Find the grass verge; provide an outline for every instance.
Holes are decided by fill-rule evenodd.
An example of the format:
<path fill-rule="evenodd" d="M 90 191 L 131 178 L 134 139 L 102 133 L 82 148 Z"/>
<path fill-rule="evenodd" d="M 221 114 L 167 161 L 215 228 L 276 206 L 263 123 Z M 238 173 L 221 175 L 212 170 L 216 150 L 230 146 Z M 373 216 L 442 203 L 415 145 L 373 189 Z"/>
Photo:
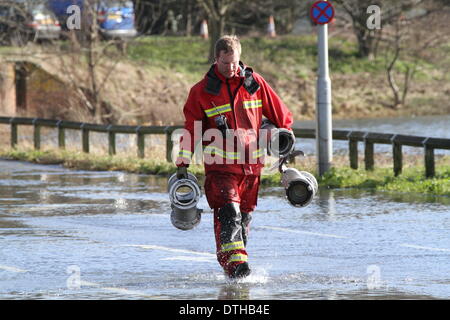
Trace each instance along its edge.
<path fill-rule="evenodd" d="M 436 167 L 436 176 L 431 179 L 425 179 L 423 166 L 415 166 L 405 167 L 402 174 L 398 178 L 394 176 L 391 168 L 381 167 L 369 172 L 363 169 L 354 170 L 340 164 L 318 179 L 319 186 L 332 189 L 341 188 L 371 189 L 381 191 L 391 191 L 409 193 L 416 193 L 446 196 L 450 196 L 450 165 L 440 165 Z M 111 156 L 87 154 L 79 152 L 60 150 L 48 150 L 42 151 L 23 149 L 13 149 L 0 152 L 0 158 L 25 161 L 42 164 L 60 164 L 65 167 L 80 170 L 107 171 L 122 171 L 134 173 L 168 176 L 177 169 L 173 164 L 160 159 L 139 159 L 135 157 Z M 262 186 L 280 186 L 280 175 L 277 171 L 275 174 L 262 174 Z M 204 176 L 203 165 L 191 165 L 189 171 L 199 177 Z M 310 172 L 317 176 L 314 167 L 310 165 L 301 167 L 295 164 L 291 166 Z"/>
<path fill-rule="evenodd" d="M 436 168 L 436 173 L 435 178 L 425 179 L 424 174 L 424 169 L 421 167 L 413 167 L 405 168 L 402 174 L 397 177 L 394 176 L 391 168 L 379 168 L 372 171 L 366 171 L 363 169 L 353 170 L 349 168 L 334 168 L 319 179 L 319 184 L 331 188 L 346 188 L 373 189 L 381 191 L 389 191 L 438 195 L 450 196 L 450 165 Z"/>

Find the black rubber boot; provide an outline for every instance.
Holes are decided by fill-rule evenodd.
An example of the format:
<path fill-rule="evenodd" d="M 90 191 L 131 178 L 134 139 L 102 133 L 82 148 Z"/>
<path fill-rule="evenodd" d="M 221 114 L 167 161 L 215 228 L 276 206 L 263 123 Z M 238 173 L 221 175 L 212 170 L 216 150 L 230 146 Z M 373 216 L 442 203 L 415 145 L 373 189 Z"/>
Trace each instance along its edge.
<path fill-rule="evenodd" d="M 244 278 L 250 275 L 251 271 L 247 262 L 243 262 L 243 263 L 237 265 L 234 271 L 230 276 L 230 278 Z"/>
<path fill-rule="evenodd" d="M 247 245 L 249 229 L 249 225 L 252 218 L 251 213 L 249 213 L 241 212 L 242 217 L 241 221 L 242 229 L 242 238 L 245 246 Z"/>
<path fill-rule="evenodd" d="M 221 224 L 220 237 L 221 244 L 223 244 L 238 241 L 242 241 L 242 227 L 241 220 L 242 218 L 238 203 L 228 203 L 223 207 L 219 209 L 219 216 L 218 218 Z"/>

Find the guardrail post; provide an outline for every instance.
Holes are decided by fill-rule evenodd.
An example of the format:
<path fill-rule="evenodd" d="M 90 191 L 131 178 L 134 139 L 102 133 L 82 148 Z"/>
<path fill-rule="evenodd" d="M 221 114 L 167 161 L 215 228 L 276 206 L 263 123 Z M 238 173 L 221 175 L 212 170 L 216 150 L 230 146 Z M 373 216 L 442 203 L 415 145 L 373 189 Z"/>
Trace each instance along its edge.
<path fill-rule="evenodd" d="M 137 154 L 139 158 L 145 158 L 145 136 L 141 131 L 140 133 L 141 126 L 139 126 L 136 128 L 137 140 Z"/>
<path fill-rule="evenodd" d="M 34 131 L 33 138 L 34 142 L 34 146 L 35 150 L 39 150 L 40 149 L 41 133 L 41 127 L 37 122 L 37 120 L 39 119 L 35 118 L 32 123 L 33 123 Z"/>
<path fill-rule="evenodd" d="M 358 169 L 358 140 L 350 138 L 349 139 L 349 153 L 350 167 L 353 169 Z"/>
<path fill-rule="evenodd" d="M 65 149 L 65 128 L 61 126 L 62 119 L 57 122 L 58 134 L 58 144 L 59 148 L 64 149 Z"/>
<path fill-rule="evenodd" d="M 89 130 L 85 128 L 85 123 L 82 123 L 80 127 L 80 128 L 82 132 L 82 148 L 83 152 L 88 153 L 89 153 Z"/>
<path fill-rule="evenodd" d="M 167 162 L 171 162 L 172 160 L 172 155 L 173 143 L 171 135 L 172 135 L 172 131 L 169 126 L 167 126 L 164 131 L 166 132 L 166 160 Z"/>
<path fill-rule="evenodd" d="M 111 125 L 109 125 L 107 129 L 108 131 L 108 154 L 111 156 L 116 154 L 116 135 L 114 131 L 111 131 Z"/>
<path fill-rule="evenodd" d="M 374 168 L 374 143 L 365 138 L 368 134 L 367 132 L 364 137 L 365 149 L 365 160 L 364 158 L 365 164 L 365 169 L 369 171 L 373 170 Z"/>
<path fill-rule="evenodd" d="M 11 118 L 10 121 L 11 128 L 11 132 L 10 139 L 11 147 L 14 148 L 17 146 L 18 140 L 18 125 L 12 121 L 14 121 L 14 118 Z"/>
<path fill-rule="evenodd" d="M 434 148 L 425 145 L 424 151 L 425 155 L 425 174 L 427 178 L 430 178 L 435 176 L 435 163 L 434 152 Z"/>
<path fill-rule="evenodd" d="M 401 144 L 394 141 L 393 142 L 393 165 L 394 175 L 397 176 L 401 174 L 402 170 L 402 146 Z"/>

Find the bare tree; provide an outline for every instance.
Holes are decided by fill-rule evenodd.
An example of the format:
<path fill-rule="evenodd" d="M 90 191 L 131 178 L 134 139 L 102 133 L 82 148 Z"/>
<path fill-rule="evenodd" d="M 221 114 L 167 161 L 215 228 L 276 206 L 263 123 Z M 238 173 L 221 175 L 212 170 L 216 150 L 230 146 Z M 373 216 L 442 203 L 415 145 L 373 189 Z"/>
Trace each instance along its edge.
<path fill-rule="evenodd" d="M 15 46 L 23 46 L 29 41 L 33 39 L 33 31 L 30 25 L 33 21 L 32 12 L 33 7 L 44 3 L 44 0 L 26 1 L 0 0 L 0 44 Z"/>
<path fill-rule="evenodd" d="M 408 92 L 410 82 L 415 73 L 417 69 L 417 62 L 411 66 L 407 66 L 404 73 L 404 77 L 403 90 L 400 89 L 395 78 L 395 66 L 399 59 L 400 55 L 404 49 L 401 44 L 405 34 L 401 32 L 401 21 L 399 21 L 394 25 L 395 31 L 391 40 L 389 41 L 392 45 L 389 50 L 386 50 L 385 58 L 386 64 L 386 73 L 388 82 L 393 94 L 393 102 L 391 107 L 395 109 L 399 106 L 405 104 L 406 96 Z M 392 53 L 392 57 L 389 59 L 390 50 Z"/>
<path fill-rule="evenodd" d="M 270 16 L 273 16 L 275 20 L 277 33 L 282 34 L 289 33 L 293 30 L 295 22 L 301 18 L 309 17 L 309 9 L 315 1 L 313 0 L 287 0 L 283 1 L 271 0 L 247 0 L 231 7 L 228 15 L 229 17 L 228 24 L 234 27 L 238 30 L 243 33 L 250 31 L 255 31 L 260 34 L 264 34 L 266 31 Z"/>
<path fill-rule="evenodd" d="M 101 0 L 86 0 L 84 4 L 83 11 L 82 25 L 80 30 L 71 30 L 70 43 L 68 50 L 59 56 L 59 63 L 62 73 L 69 82 L 70 86 L 84 106 L 97 123 L 108 122 L 112 121 L 114 116 L 112 106 L 106 103 L 104 97 L 104 90 L 123 53 L 124 41 L 120 39 L 102 39 L 100 32 L 99 22 L 99 5 Z"/>
<path fill-rule="evenodd" d="M 165 17 L 168 11 L 176 4 L 176 0 L 135 0 L 136 23 L 138 29 L 141 33 L 150 34 L 154 32 L 154 29 L 158 27 L 158 25 L 163 25 Z"/>
<path fill-rule="evenodd" d="M 210 38 L 210 46 L 209 50 L 208 61 L 212 61 L 214 58 L 214 44 L 224 33 L 226 20 L 226 16 L 227 12 L 233 4 L 233 0 L 198 0 L 199 5 L 204 9 L 207 15 L 208 19 L 209 30 Z"/>
<path fill-rule="evenodd" d="M 393 101 L 391 105 L 394 109 L 406 105 L 406 99 L 413 80 L 423 63 L 430 62 L 436 63 L 438 58 L 433 55 L 440 50 L 431 50 L 437 49 L 446 43 L 450 37 L 444 28 L 441 27 L 447 20 L 450 15 L 450 11 L 434 10 L 436 8 L 428 8 L 431 10 L 423 12 L 420 16 L 400 16 L 390 29 L 385 31 L 385 35 L 383 39 L 385 50 L 386 72 L 387 80 L 393 94 Z M 401 58 L 403 65 L 401 69 L 398 68 L 398 63 Z"/>
<path fill-rule="evenodd" d="M 367 21 L 370 15 L 367 11 L 367 8 L 372 5 L 376 5 L 380 7 L 382 14 L 382 21 L 383 27 L 388 25 L 395 24 L 399 17 L 403 15 L 407 11 L 422 4 L 424 0 L 400 0 L 396 1 L 382 0 L 334 0 L 335 3 L 346 12 L 352 24 L 353 31 L 356 37 L 358 44 L 358 52 L 361 57 L 373 58 L 376 50 L 377 44 L 382 34 L 383 29 L 369 29 L 367 26 Z"/>

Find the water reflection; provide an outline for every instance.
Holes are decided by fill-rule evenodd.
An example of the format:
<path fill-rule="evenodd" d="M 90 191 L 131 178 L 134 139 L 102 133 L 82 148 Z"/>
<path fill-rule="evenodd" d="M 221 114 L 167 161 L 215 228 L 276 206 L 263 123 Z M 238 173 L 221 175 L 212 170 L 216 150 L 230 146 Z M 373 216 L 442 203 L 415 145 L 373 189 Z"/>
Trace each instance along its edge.
<path fill-rule="evenodd" d="M 217 300 L 240 300 L 263 299 L 272 299 L 277 300 L 292 299 L 296 300 L 303 299 L 338 300 L 351 300 L 374 299 L 376 300 L 437 299 L 431 295 L 409 292 L 408 291 L 386 285 L 370 288 L 366 283 L 368 279 L 348 279 L 337 277 L 326 277 L 302 273 L 297 274 L 269 277 L 262 283 L 258 281 L 234 280 L 225 280 L 224 284 L 219 286 L 220 290 L 217 296 Z M 337 287 L 353 286 L 357 288 L 344 290 Z M 304 289 L 300 287 L 309 288 L 311 289 Z"/>
<path fill-rule="evenodd" d="M 70 171 L 59 168 L 60 172 L 50 170 L 46 172 L 24 170 L 26 166 L 20 165 L 15 167 L 13 162 L 1 161 L 2 171 L 0 178 L 0 203 L 4 206 L 15 205 L 17 206 L 4 208 L 14 214 L 19 213 L 31 214 L 35 216 L 43 215 L 47 216 L 56 215 L 116 213 L 151 212 L 161 208 L 163 195 L 154 192 L 165 190 L 164 180 L 144 175 L 127 174 L 122 172 L 94 172 Z M 32 167 L 39 168 L 35 165 L 28 165 Z M 96 204 L 96 206 L 89 206 L 89 204 Z"/>
<path fill-rule="evenodd" d="M 336 212 L 336 201 L 334 195 L 334 191 L 329 189 L 323 188 L 322 187 L 319 191 L 318 198 L 316 201 L 317 204 L 321 210 L 321 211 L 326 218 L 326 219 L 331 221 L 335 220 Z"/>
<path fill-rule="evenodd" d="M 250 300 L 250 289 L 251 285 L 247 283 L 239 283 L 235 282 L 233 283 L 229 282 L 222 286 L 219 292 L 217 299 L 220 300 Z"/>
<path fill-rule="evenodd" d="M 11 229 L 25 228 L 28 226 L 27 225 L 20 221 L 16 220 L 12 220 L 8 218 L 6 218 L 0 217 L 0 233 L 3 235 L 9 234 L 13 234 L 14 232 L 14 230 L 10 230 L 12 231 L 9 233 L 4 233 L 6 232 L 1 229 Z"/>

